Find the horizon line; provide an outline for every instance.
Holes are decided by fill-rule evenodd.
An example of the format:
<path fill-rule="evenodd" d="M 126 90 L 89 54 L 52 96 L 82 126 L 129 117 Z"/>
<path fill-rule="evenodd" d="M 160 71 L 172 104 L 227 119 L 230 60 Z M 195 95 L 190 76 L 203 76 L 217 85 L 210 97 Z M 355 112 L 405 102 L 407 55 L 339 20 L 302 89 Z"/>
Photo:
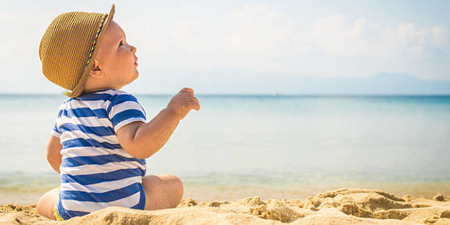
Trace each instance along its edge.
<path fill-rule="evenodd" d="M 194 94 L 200 97 L 450 97 L 450 93 L 446 94 L 442 94 L 410 93 L 401 94 L 391 93 L 366 93 L 368 94 L 360 93 L 313 93 L 291 94 L 286 94 L 276 92 L 272 93 L 199 93 Z M 32 96 L 64 96 L 64 93 L 57 94 L 55 93 L 22 93 L 18 92 L 14 93 L 1 93 L 0 91 L 0 96 L 25 96 L 23 97 Z M 131 93 L 132 95 L 141 96 L 172 96 L 177 93 Z"/>

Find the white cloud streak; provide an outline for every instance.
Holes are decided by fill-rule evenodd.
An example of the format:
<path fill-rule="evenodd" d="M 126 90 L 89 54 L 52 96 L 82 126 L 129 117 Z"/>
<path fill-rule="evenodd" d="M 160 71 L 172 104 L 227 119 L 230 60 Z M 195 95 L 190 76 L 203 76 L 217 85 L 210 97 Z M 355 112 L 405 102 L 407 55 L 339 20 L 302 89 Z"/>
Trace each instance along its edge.
<path fill-rule="evenodd" d="M 142 34 L 146 40 L 140 52 L 149 52 L 154 63 L 152 67 L 164 69 L 173 68 L 173 61 L 182 68 L 194 70 L 218 67 L 234 67 L 262 71 L 277 71 L 301 74 L 302 70 L 294 65 L 286 65 L 290 57 L 316 57 L 321 55 L 328 57 L 369 57 L 373 59 L 386 60 L 396 58 L 422 59 L 435 49 L 445 50 L 449 42 L 447 28 L 437 25 L 433 27 L 417 27 L 414 23 L 401 21 L 396 24 L 381 24 L 362 16 L 351 21 L 341 14 L 336 14 L 306 22 L 297 20 L 265 5 L 250 5 L 245 7 L 235 9 L 231 11 L 227 19 L 219 22 L 215 21 L 202 20 L 194 17 L 162 24 L 150 24 L 148 30 Z M 284 64 L 275 63 L 278 60 L 286 59 Z M 292 68 L 285 71 L 281 68 Z M 390 68 L 380 68 L 385 71 Z"/>
<path fill-rule="evenodd" d="M 334 14 L 319 18 L 312 18 L 302 21 L 295 17 L 265 5 L 259 4 L 240 7 L 214 17 L 209 18 L 193 15 L 173 16 L 166 20 L 143 20 L 119 12 L 116 19 L 124 29 L 131 44 L 137 46 L 141 69 L 167 71 L 206 70 L 219 67 L 231 67 L 262 72 L 276 72 L 314 76 L 368 76 L 383 71 L 406 73 L 427 77 L 431 70 L 434 78 L 449 79 L 448 66 L 439 59 L 434 62 L 434 50 L 443 53 L 446 57 L 450 56 L 449 28 L 438 24 L 427 27 L 420 27 L 411 22 L 403 21 L 393 24 L 384 24 L 363 16 L 352 19 L 343 14 Z M 5 74 L 18 74 L 17 68 L 21 68 L 19 72 L 23 73 L 40 72 L 40 64 L 37 51 L 41 36 L 53 18 L 62 12 L 48 11 L 44 13 L 30 12 L 18 10 L 14 12 L 0 11 L 0 29 L 9 35 L 1 36 L 1 42 L 5 44 L 1 47 L 0 64 L 5 69 L 0 76 L 0 83 L 13 83 L 18 79 Z M 42 82 L 46 79 L 32 77 L 28 83 Z"/>
<path fill-rule="evenodd" d="M 443 48 L 447 48 L 449 45 L 449 41 L 448 43 L 449 38 L 449 34 L 448 30 L 443 27 L 439 26 L 434 26 L 431 31 L 432 37 L 432 42 L 437 46 Z"/>

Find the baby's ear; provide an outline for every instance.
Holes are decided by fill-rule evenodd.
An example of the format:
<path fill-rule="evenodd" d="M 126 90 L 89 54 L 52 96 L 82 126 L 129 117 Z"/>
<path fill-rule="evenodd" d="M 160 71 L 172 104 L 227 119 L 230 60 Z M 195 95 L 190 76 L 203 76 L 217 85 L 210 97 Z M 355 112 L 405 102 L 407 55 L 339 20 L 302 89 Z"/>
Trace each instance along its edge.
<path fill-rule="evenodd" d="M 99 65 L 99 64 L 97 59 L 94 59 L 93 62 L 94 64 L 90 72 L 90 76 L 95 78 L 99 78 L 103 77 L 103 74 L 101 70 L 98 65 Z"/>

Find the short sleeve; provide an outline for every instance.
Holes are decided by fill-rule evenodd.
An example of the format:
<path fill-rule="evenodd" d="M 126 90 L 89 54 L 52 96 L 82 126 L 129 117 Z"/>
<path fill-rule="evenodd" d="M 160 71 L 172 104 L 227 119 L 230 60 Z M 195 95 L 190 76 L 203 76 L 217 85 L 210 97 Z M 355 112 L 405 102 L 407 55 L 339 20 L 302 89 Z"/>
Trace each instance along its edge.
<path fill-rule="evenodd" d="M 120 128 L 133 122 L 140 121 L 146 123 L 146 114 L 143 108 L 134 96 L 130 94 L 120 94 L 111 99 L 111 102 L 107 109 L 107 113 L 108 117 L 111 121 L 115 132 L 120 129 Z"/>
<path fill-rule="evenodd" d="M 54 126 L 50 133 L 52 135 L 57 138 L 60 138 L 61 134 L 62 133 L 58 130 L 57 126 L 57 122 L 55 122 Z"/>
<path fill-rule="evenodd" d="M 60 138 L 61 134 L 61 133 L 58 128 L 58 121 L 61 117 L 63 112 L 63 105 L 65 104 L 62 104 L 59 109 L 56 121 L 54 124 L 54 125 L 50 133 L 52 135 L 57 138 Z"/>

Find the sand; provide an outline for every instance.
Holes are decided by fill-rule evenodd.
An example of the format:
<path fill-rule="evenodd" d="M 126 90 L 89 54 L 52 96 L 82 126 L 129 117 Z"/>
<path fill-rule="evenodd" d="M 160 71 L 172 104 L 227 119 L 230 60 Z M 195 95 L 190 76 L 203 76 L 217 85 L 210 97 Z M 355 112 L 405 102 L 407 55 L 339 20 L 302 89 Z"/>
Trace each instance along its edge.
<path fill-rule="evenodd" d="M 153 211 L 144 211 L 113 207 L 98 211 L 82 217 L 78 217 L 62 222 L 51 221 L 37 214 L 35 205 L 24 205 L 12 204 L 0 205 L 0 224 L 263 224 L 380 224 L 450 224 L 450 198 L 437 194 L 433 199 L 417 198 L 408 195 L 401 197 L 383 191 L 355 188 L 336 190 L 318 194 L 301 200 L 271 199 L 265 201 L 257 197 L 241 199 L 233 202 L 223 201 L 212 201 L 198 202 L 189 198 L 183 199 L 177 208 Z"/>

